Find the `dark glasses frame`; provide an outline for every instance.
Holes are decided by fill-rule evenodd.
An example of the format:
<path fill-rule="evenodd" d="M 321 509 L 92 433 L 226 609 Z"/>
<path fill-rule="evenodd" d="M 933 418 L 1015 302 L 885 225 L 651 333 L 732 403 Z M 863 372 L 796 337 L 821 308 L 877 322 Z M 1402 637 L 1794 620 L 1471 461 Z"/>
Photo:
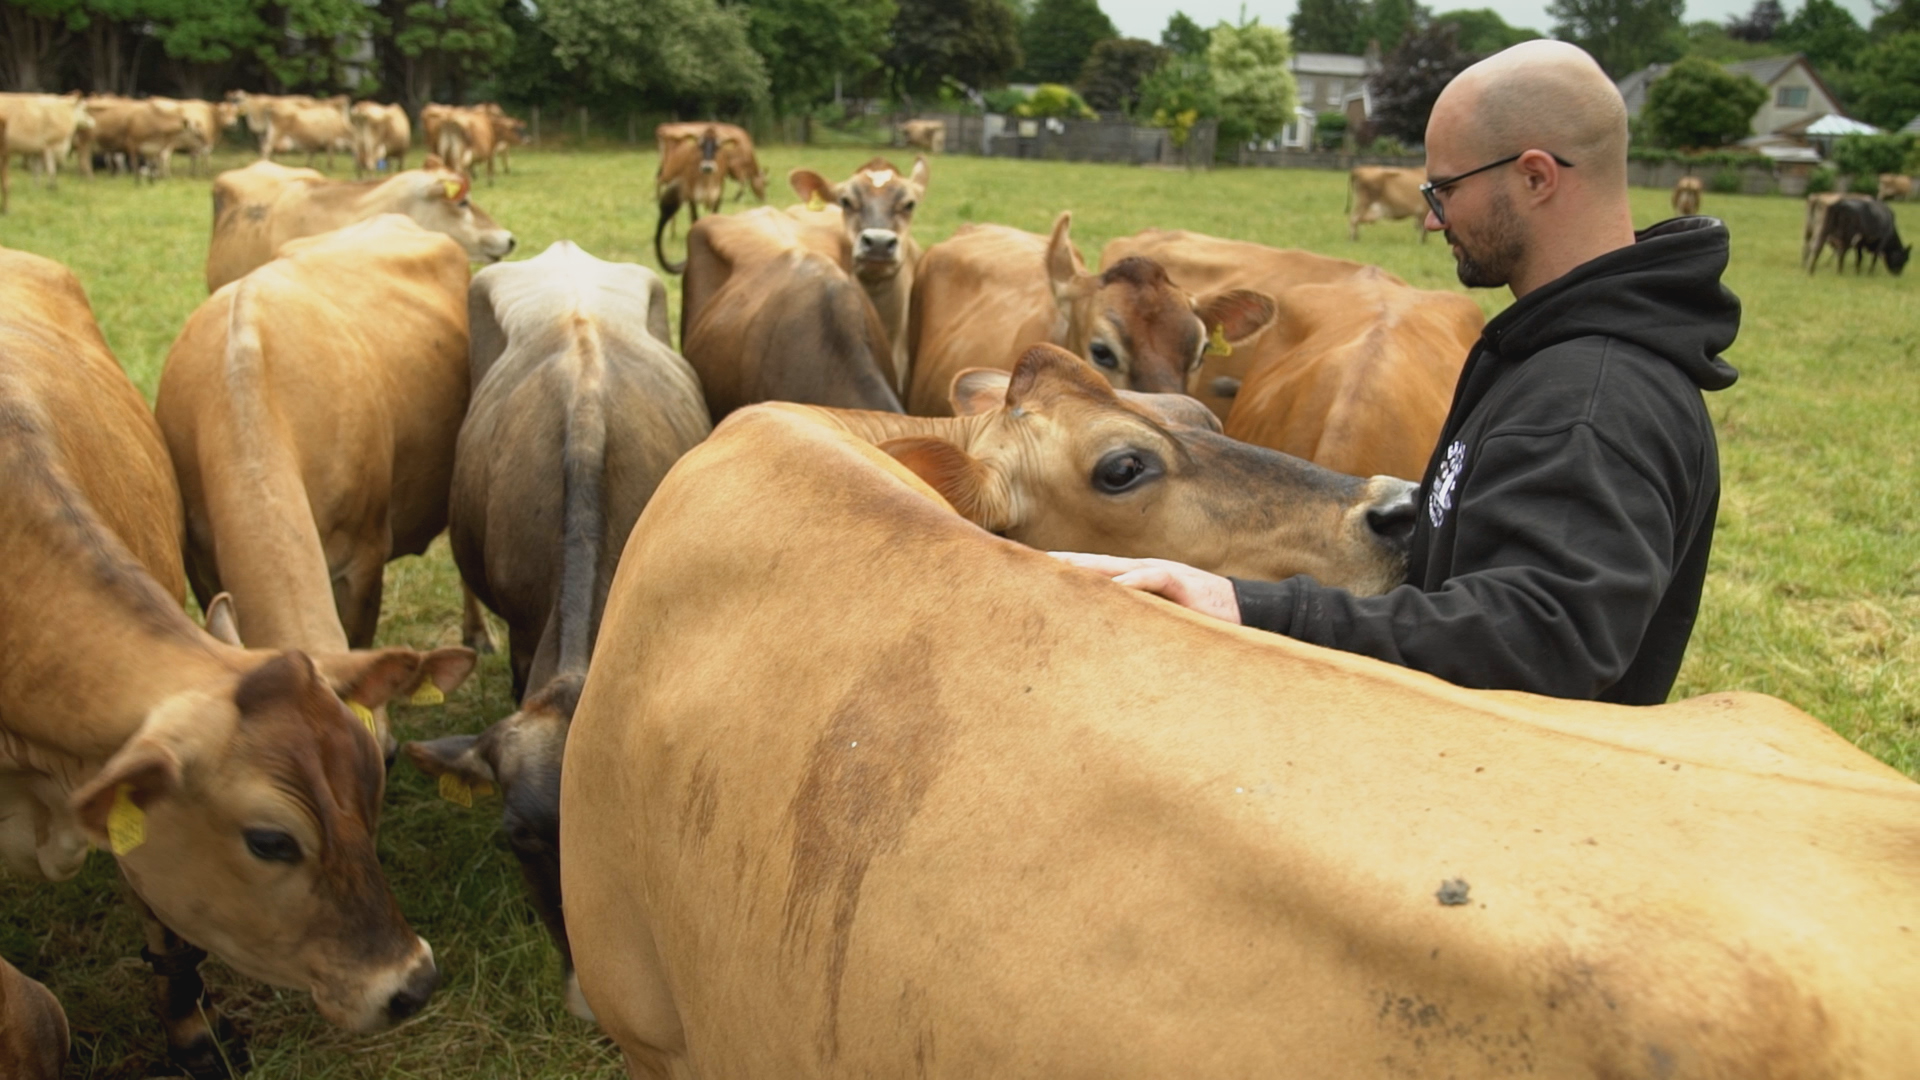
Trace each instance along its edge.
<path fill-rule="evenodd" d="M 1474 175 L 1513 163 L 1532 150 L 1532 148 L 1450 177 L 1425 183 L 1420 186 L 1419 190 L 1437 221 L 1444 227 L 1447 223 L 1444 208 L 1438 196 L 1439 191 Z M 1574 164 L 1563 159 L 1559 155 L 1547 152 L 1554 162 L 1564 168 L 1573 168 Z"/>

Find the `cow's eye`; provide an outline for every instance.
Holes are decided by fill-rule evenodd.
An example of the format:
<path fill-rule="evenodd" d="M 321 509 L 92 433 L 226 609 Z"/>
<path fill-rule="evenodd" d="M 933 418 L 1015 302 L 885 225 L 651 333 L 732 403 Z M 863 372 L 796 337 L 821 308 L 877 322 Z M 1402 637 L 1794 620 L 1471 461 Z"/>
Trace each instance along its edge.
<path fill-rule="evenodd" d="M 901 213 L 909 213 L 913 212 L 917 204 L 916 202 L 909 200 L 900 207 Z"/>
<path fill-rule="evenodd" d="M 470 200 L 464 198 L 459 201 L 457 205 L 459 208 L 466 209 L 470 207 Z"/>
<path fill-rule="evenodd" d="M 854 207 L 851 198 L 847 196 L 842 196 L 839 200 L 840 206 L 846 210 L 852 210 Z"/>
<path fill-rule="evenodd" d="M 302 851 L 299 842 L 289 834 L 279 830 L 254 828 L 245 830 L 243 834 L 249 851 L 254 857 L 270 862 L 297 863 L 302 859 Z"/>
<path fill-rule="evenodd" d="M 1091 357 L 1094 363 L 1104 368 L 1116 370 L 1119 365 L 1117 356 L 1105 342 L 1094 342 L 1090 348 Z"/>
<path fill-rule="evenodd" d="M 1108 453 L 1095 467 L 1092 478 L 1095 486 L 1104 493 L 1117 494 L 1131 490 L 1161 473 L 1162 467 L 1157 457 L 1148 451 L 1133 449 L 1124 449 Z"/>

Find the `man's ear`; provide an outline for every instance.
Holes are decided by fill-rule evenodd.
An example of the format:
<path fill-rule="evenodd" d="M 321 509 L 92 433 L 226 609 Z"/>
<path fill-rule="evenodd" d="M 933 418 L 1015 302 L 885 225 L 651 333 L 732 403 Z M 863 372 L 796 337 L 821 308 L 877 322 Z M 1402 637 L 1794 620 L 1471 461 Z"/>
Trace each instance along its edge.
<path fill-rule="evenodd" d="M 237 647 L 244 647 L 237 628 L 237 618 L 233 601 L 229 593 L 223 591 L 214 597 L 206 609 L 205 628 L 211 636 L 227 644 Z"/>
<path fill-rule="evenodd" d="M 949 402 L 954 416 L 967 416 L 990 412 L 1004 405 L 1011 374 L 1004 370 L 988 368 L 966 368 L 956 374 L 950 387 Z"/>
<path fill-rule="evenodd" d="M 952 443 L 930 436 L 912 436 L 887 440 L 878 447 L 919 477 L 941 495 L 959 514 L 980 527 L 1002 533 L 1011 526 L 1004 499 L 999 498 L 988 467 Z"/>
<path fill-rule="evenodd" d="M 1276 320 L 1277 306 L 1271 297 L 1266 294 L 1244 289 L 1235 289 L 1205 298 L 1197 304 L 1197 313 L 1205 325 L 1209 337 L 1223 340 L 1234 346 L 1240 345 L 1264 331 Z"/>
<path fill-rule="evenodd" d="M 1057 302 L 1066 299 L 1075 283 L 1087 275 L 1084 262 L 1070 240 L 1071 211 L 1063 211 L 1057 217 L 1050 234 L 1046 255 L 1046 264 L 1050 286 Z"/>

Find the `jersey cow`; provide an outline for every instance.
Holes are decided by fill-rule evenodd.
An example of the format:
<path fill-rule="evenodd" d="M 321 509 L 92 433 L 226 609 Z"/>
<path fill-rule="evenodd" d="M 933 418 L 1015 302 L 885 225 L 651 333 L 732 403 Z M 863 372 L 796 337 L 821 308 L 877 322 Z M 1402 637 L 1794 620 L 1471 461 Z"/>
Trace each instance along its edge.
<path fill-rule="evenodd" d="M 718 212 L 724 192 L 725 166 L 722 150 L 731 144 L 729 139 L 721 135 L 715 125 L 706 124 L 697 132 L 690 132 L 662 141 L 663 148 L 656 174 L 656 197 L 659 213 L 654 240 L 656 256 L 663 270 L 676 275 L 685 272 L 686 262 L 674 263 L 664 254 L 663 239 L 666 230 L 675 220 L 682 205 L 687 206 L 691 222 L 698 223 L 702 206 L 714 213 Z"/>
<path fill-rule="evenodd" d="M 1058 345 L 1091 362 L 1114 387 L 1152 393 L 1180 393 L 1205 351 L 1243 342 L 1263 329 L 1274 315 L 1271 298 L 1247 290 L 1229 289 L 1196 298 L 1175 285 L 1157 263 L 1145 258 L 1126 259 L 1100 273 L 1089 273 L 1069 235 L 1071 213 L 1062 212 L 1047 237 L 999 225 L 969 225 L 927 251 L 913 299 L 912 323 L 915 359 L 908 404 L 916 415 L 944 415 L 954 375 L 968 366 L 1011 366 L 1025 347 L 1043 342 Z"/>
<path fill-rule="evenodd" d="M 187 108 L 187 103 L 158 98 L 139 100 L 100 94 L 87 99 L 87 108 L 95 123 L 92 128 L 81 133 L 75 144 L 83 174 L 91 175 L 93 152 L 103 153 L 117 173 L 123 169 L 148 177 L 170 175 L 171 155 L 180 149 L 196 155 L 211 145 L 218 132 L 213 131 L 203 110 Z"/>
<path fill-rule="evenodd" d="M 79 283 L 64 268 L 38 257 L 0 250 L 0 470 L 0 672 L 0 861 L 28 879 L 65 880 L 79 871 L 92 843 L 112 851 L 137 903 L 172 1058 L 199 1077 L 226 1076 L 221 1060 L 242 1051 L 214 1045 L 219 1014 L 202 990 L 197 943 L 246 976 L 310 992 L 324 1017 L 357 1031 L 377 1028 L 418 1011 L 438 980 L 430 949 L 405 923 L 382 875 L 374 845 L 384 778 L 376 745 L 348 708 L 375 708 L 422 679 L 420 654 L 400 647 L 371 653 L 247 651 L 200 630 L 182 611 L 182 508 L 166 448 L 152 415 L 107 349 Z"/>
<path fill-rule="evenodd" d="M 812 210 L 823 211 L 822 222 L 830 225 L 836 212 L 850 260 L 846 265 L 871 299 L 890 343 L 891 375 L 895 392 L 906 394 L 910 353 L 909 308 L 921 252 L 910 233 L 913 215 L 926 190 L 930 172 L 924 157 L 916 157 L 912 173 L 904 176 L 885 159 L 873 158 L 844 183 L 832 184 L 813 170 L 797 169 L 790 174 L 790 185 Z"/>
<path fill-rule="evenodd" d="M 1699 177 L 1687 176 L 1677 180 L 1670 199 L 1672 209 L 1679 215 L 1694 215 L 1699 213 L 1701 197 L 1704 188 L 1703 183 Z"/>
<path fill-rule="evenodd" d="M 430 157 L 426 168 L 404 172 L 382 181 L 333 181 L 310 169 L 293 169 L 266 162 L 222 173 L 214 181 L 214 225 L 205 274 L 209 293 L 270 260 L 285 241 L 329 231 L 385 213 L 402 214 L 428 230 L 445 234 L 459 243 L 473 260 L 498 261 L 513 250 L 513 233 L 498 226 L 485 212 L 470 202 L 468 179 L 447 170 Z"/>
<path fill-rule="evenodd" d="M 664 474 L 683 453 L 706 436 L 711 426 L 694 372 L 669 344 L 666 287 L 650 269 L 602 261 L 561 240 L 535 259 L 484 269 L 470 288 L 473 397 L 460 436 L 451 497 L 450 536 L 454 558 L 468 587 L 507 622 L 517 710 L 479 736 L 465 735 L 406 745 L 409 759 L 458 793 L 483 785 L 502 789 L 503 830 L 563 958 L 568 957 L 558 878 L 558 785 L 562 750 L 613 573 L 629 532 Z"/>
<path fill-rule="evenodd" d="M 750 189 L 760 203 L 765 204 L 768 175 L 758 162 L 753 138 L 746 130 L 736 125 L 717 122 L 666 122 L 656 126 L 656 146 L 663 159 L 672 144 L 689 136 L 698 137 L 710 126 L 723 143 L 718 158 L 725 176 L 736 183 L 735 202 L 742 201 Z"/>
<path fill-rule="evenodd" d="M 90 129 L 94 122 L 81 95 L 76 92 L 65 95 L 14 93 L 0 93 L 0 119 L 5 121 L 4 153 L 8 155 L 37 155 L 41 158 L 42 172 L 48 190 L 56 186 L 58 163 L 64 159 L 74 144 L 77 133 Z"/>
<path fill-rule="evenodd" d="M 771 407 L 728 422 L 675 468 L 636 529 L 608 603 L 599 649 L 623 662 L 595 669 L 580 701 L 562 774 L 561 868 L 580 989 L 634 1077 L 892 1076 L 944 1077 L 1393 1076 L 1900 1076 L 1920 1054 L 1920 788 L 1781 701 L 1736 693 L 1641 709 L 1460 689 L 1419 673 L 1203 618 L 997 538 L 963 521 L 914 474 L 860 441 Z"/>
<path fill-rule="evenodd" d="M 0 958 L 0 1075 L 16 1080 L 61 1080 L 70 1046 L 70 1032 L 66 1016 L 58 1001 L 45 986 L 23 974 L 4 960 Z"/>
<path fill-rule="evenodd" d="M 411 145 L 411 127 L 405 110 L 400 106 L 364 101 L 351 106 L 350 119 L 353 128 L 356 177 L 384 171 L 386 162 L 392 161 L 395 171 L 404 170 L 406 157 Z"/>
<path fill-rule="evenodd" d="M 766 206 L 742 214 L 704 218 L 690 229 L 682 307 L 682 349 L 698 376 L 711 413 L 715 418 L 758 401 L 781 400 L 899 412 L 900 406 L 892 377 L 890 344 L 870 299 L 841 263 L 842 237 Z"/>
<path fill-rule="evenodd" d="M 220 592 L 230 593 L 240 639 L 255 647 L 331 652 L 370 645 L 380 613 L 384 565 L 394 557 L 421 554 L 445 526 L 455 444 L 468 397 L 467 259 L 452 241 L 396 215 L 389 215 L 285 246 L 279 258 L 212 296 L 195 311 L 167 356 L 154 406 L 185 500 L 188 575 L 203 606 Z M 434 650 L 422 662 L 441 694 L 462 682 L 475 664 L 472 650 L 454 647 Z M 342 331 L 372 309 L 384 312 L 377 338 Z M 384 748 L 391 745 L 383 708 L 362 718 Z"/>
<path fill-rule="evenodd" d="M 1348 203 L 1350 240 L 1358 241 L 1360 225 L 1381 220 L 1396 220 L 1412 216 L 1420 242 L 1425 243 L 1427 235 L 1424 221 L 1428 208 L 1419 188 L 1427 180 L 1424 169 L 1398 168 L 1375 166 L 1358 166 L 1351 170 L 1349 178 Z"/>

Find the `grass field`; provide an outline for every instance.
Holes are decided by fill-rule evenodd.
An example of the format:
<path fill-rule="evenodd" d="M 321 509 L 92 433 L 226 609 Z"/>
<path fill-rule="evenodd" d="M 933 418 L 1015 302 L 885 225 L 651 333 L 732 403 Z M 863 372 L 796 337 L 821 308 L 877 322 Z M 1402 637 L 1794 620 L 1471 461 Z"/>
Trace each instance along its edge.
<path fill-rule="evenodd" d="M 1773 693 L 1809 710 L 1876 757 L 1920 778 L 1920 371 L 1920 280 L 1805 275 L 1798 268 L 1802 208 L 1797 199 L 1707 195 L 1704 210 L 1729 222 L 1735 247 L 1726 281 L 1746 302 L 1742 333 L 1728 357 L 1743 373 L 1736 387 L 1708 398 L 1720 434 L 1724 493 L 1704 609 L 1676 695 L 1737 688 Z M 614 1077 L 620 1071 L 611 1046 L 561 1008 L 557 964 L 496 830 L 498 801 L 458 809 L 403 763 L 389 782 L 380 853 L 414 927 L 434 945 L 447 978 L 426 1012 L 396 1030 L 363 1039 L 329 1029 L 302 995 L 265 988 L 206 964 L 216 997 L 251 1035 L 257 1078 L 437 1077 L 494 1078 Z M 1369 226 L 1357 245 L 1345 239 L 1342 173 L 1227 169 L 1210 174 L 940 157 L 914 231 L 925 246 L 970 221 L 994 221 L 1043 232 L 1059 209 L 1075 211 L 1074 236 L 1091 262 L 1106 240 L 1150 226 L 1175 227 L 1372 261 L 1423 287 L 1458 288 L 1445 243 L 1418 244 L 1408 222 Z M 207 182 L 183 178 L 138 188 L 127 180 L 65 181 L 51 194 L 16 169 L 11 214 L 0 219 L 0 244 L 59 259 L 79 273 L 110 343 L 135 383 L 150 399 L 171 340 L 204 293 L 202 277 L 210 211 Z M 111 859 L 98 855 L 74 882 L 39 887 L 0 877 L 0 953 L 60 995 L 75 1029 L 73 1077 L 130 1078 L 160 1071 L 162 1040 L 149 1014 L 137 926 L 117 894 Z M 481 182 L 474 199 L 519 236 L 521 258 L 567 237 L 602 258 L 652 264 L 651 153 L 525 153 L 494 188 Z M 442 541 L 426 556 L 390 566 L 380 641 L 420 647 L 458 642 L 458 580 Z M 479 730 L 512 709 L 505 663 L 496 655 L 441 708 L 395 710 L 402 738 Z M 775 148 L 762 155 L 777 178 L 803 162 L 836 179 L 850 173 L 868 153 Z M 1643 226 L 1667 216 L 1665 192 L 1635 191 L 1636 221 Z M 1504 291 L 1475 294 L 1490 315 L 1507 303 Z M 1920 232 L 1920 213 L 1902 206 L 1909 236 Z M 777 180 L 774 202 L 795 201 Z"/>

